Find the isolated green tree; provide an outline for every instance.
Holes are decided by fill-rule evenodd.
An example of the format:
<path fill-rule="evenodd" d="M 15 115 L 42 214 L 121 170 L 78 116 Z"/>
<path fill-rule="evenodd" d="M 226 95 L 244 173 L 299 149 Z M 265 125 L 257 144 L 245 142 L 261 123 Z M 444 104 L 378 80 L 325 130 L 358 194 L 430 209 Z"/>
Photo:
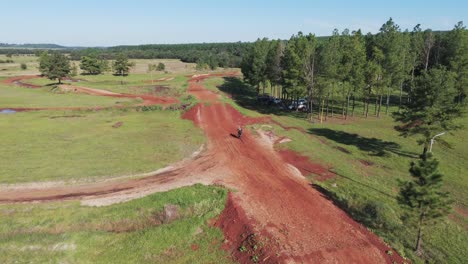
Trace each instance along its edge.
<path fill-rule="evenodd" d="M 416 78 L 414 87 L 410 95 L 412 99 L 410 102 L 404 105 L 399 113 L 394 113 L 394 118 L 405 125 L 401 128 L 403 136 L 420 135 L 419 143 L 424 146 L 423 155 L 427 152 L 430 140 L 433 136 L 440 132 L 453 130 L 460 127 L 455 122 L 455 118 L 462 115 L 463 106 L 454 102 L 458 94 L 454 84 L 454 74 L 444 68 L 433 68 Z"/>
<path fill-rule="evenodd" d="M 113 69 L 115 73 L 115 75 L 119 75 L 124 76 L 128 75 L 129 73 L 130 68 L 134 66 L 134 63 L 130 62 L 129 62 L 128 58 L 125 54 L 121 53 L 117 55 L 116 59 L 113 64 Z"/>
<path fill-rule="evenodd" d="M 84 56 L 82 57 L 81 58 L 80 67 L 86 74 L 90 74 L 95 75 L 100 74 L 107 70 L 108 66 L 107 61 L 103 60 L 99 60 L 96 56 Z"/>
<path fill-rule="evenodd" d="M 161 62 L 157 64 L 159 65 L 156 66 L 156 70 L 159 71 L 164 71 L 165 69 L 165 64 Z"/>
<path fill-rule="evenodd" d="M 51 80 L 57 79 L 60 85 L 61 83 L 61 79 L 69 75 L 71 68 L 69 59 L 64 55 L 56 52 L 49 55 L 45 54 L 40 56 L 39 67 L 42 75 L 45 76 Z"/>
<path fill-rule="evenodd" d="M 432 157 L 432 153 L 428 153 L 415 163 L 411 163 L 410 173 L 414 180 L 400 183 L 400 191 L 397 198 L 398 202 L 405 211 L 403 218 L 404 222 L 415 227 L 417 231 L 417 236 L 415 250 L 419 256 L 422 254 L 422 241 L 424 229 L 428 226 L 433 224 L 449 213 L 452 200 L 449 197 L 449 193 L 442 191 L 442 179 L 443 175 L 438 172 L 438 168 L 439 162 Z"/>
<path fill-rule="evenodd" d="M 27 69 L 27 65 L 25 63 L 21 63 L 20 67 L 21 67 L 22 70 L 26 70 Z"/>

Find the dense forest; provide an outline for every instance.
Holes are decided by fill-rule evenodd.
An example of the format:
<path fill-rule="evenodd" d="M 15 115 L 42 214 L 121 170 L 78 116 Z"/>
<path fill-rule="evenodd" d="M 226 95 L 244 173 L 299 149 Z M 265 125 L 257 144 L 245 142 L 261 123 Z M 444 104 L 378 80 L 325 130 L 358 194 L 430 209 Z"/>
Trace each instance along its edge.
<path fill-rule="evenodd" d="M 417 25 L 410 31 L 402 29 L 390 18 L 380 29 L 377 34 L 362 34 L 361 30 L 351 31 L 346 29 L 341 32 L 334 30 L 332 36 L 324 40 L 319 40 L 312 34 L 304 35 L 301 31 L 286 41 L 278 40 L 258 39 L 244 55 L 241 65 L 244 81 L 256 88 L 259 101 L 263 103 L 266 97 L 273 106 L 278 101 L 278 97 L 294 106 L 302 102 L 307 113 L 307 119 L 322 121 L 333 115 L 341 115 L 343 119 L 358 114 L 367 118 L 370 111 L 378 118 L 384 113 L 391 115 L 398 124 L 395 129 L 401 132 L 401 136 L 416 136 L 422 150 L 418 160 L 411 163 L 410 170 L 411 180 L 399 182 L 400 189 L 396 200 L 404 212 L 401 219 L 407 229 L 414 229 L 415 235 L 413 248 L 417 256 L 428 259 L 422 245 L 428 227 L 432 226 L 448 215 L 453 201 L 450 193 L 443 189 L 443 176 L 438 170 L 439 162 L 432 154 L 430 146 L 435 138 L 462 127 L 461 118 L 466 112 L 465 101 L 468 90 L 468 30 L 459 21 L 450 32 L 436 32 Z M 272 92 L 268 95 L 264 94 L 265 90 Z"/>
<path fill-rule="evenodd" d="M 256 87 L 259 93 L 262 89 L 271 88 L 273 96 L 292 100 L 307 97 L 311 114 L 316 106 L 319 114 L 325 111 L 325 119 L 330 111 L 333 116 L 333 107 L 339 107 L 343 116 L 354 115 L 356 107 L 356 100 L 361 100 L 364 106 L 363 113 L 367 117 L 370 111 L 370 105 L 374 103 L 374 114 L 379 117 L 382 111 L 388 113 L 391 103 L 397 103 L 401 108 L 404 103 L 411 102 L 415 86 L 421 85 L 429 80 L 442 82 L 446 92 L 453 88 L 454 102 L 462 103 L 467 94 L 468 48 L 468 32 L 461 21 L 450 32 L 435 32 L 430 29 L 423 30 L 420 25 L 416 25 L 412 31 L 402 30 L 391 18 L 382 26 L 377 34 L 363 35 L 360 30 L 352 31 L 346 29 L 340 33 L 336 28 L 330 38 L 320 40 L 311 34 L 305 35 L 300 32 L 286 41 L 278 40 L 259 39 L 252 45 L 244 56 L 241 67 L 244 78 L 248 83 Z M 446 84 L 452 85 L 447 89 Z"/>

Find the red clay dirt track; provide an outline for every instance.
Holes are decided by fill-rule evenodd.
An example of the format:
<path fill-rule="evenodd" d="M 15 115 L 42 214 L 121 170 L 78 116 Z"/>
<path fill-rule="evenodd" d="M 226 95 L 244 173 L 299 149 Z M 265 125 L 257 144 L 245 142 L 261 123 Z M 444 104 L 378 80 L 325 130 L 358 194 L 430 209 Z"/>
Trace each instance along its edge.
<path fill-rule="evenodd" d="M 403 259 L 395 253 L 391 254 L 386 253 L 390 248 L 375 235 L 353 220 L 319 192 L 311 187 L 310 183 L 295 170 L 268 144 L 246 131 L 241 141 L 230 134 L 236 131 L 237 125 L 245 125 L 265 120 L 246 118 L 229 105 L 218 102 L 219 95 L 204 89 L 202 81 L 210 76 L 204 75 L 190 79 L 188 91 L 204 103 L 199 104 L 184 114 L 184 118 L 189 119 L 204 130 L 208 138 L 208 147 L 199 157 L 183 164 L 173 170 L 144 178 L 94 184 L 34 189 L 24 189 L 0 190 L 0 202 L 24 202 L 46 200 L 77 199 L 86 199 L 90 197 L 111 196 L 120 192 L 138 192 L 140 188 L 149 188 L 177 182 L 196 182 L 195 177 L 206 177 L 208 182 L 219 184 L 237 190 L 230 193 L 225 209 L 215 224 L 223 230 L 226 240 L 223 247 L 231 252 L 235 259 L 241 263 L 250 263 L 252 254 L 240 251 L 239 247 L 248 243 L 254 243 L 260 247 L 255 253 L 259 263 L 388 263 L 402 263 Z"/>

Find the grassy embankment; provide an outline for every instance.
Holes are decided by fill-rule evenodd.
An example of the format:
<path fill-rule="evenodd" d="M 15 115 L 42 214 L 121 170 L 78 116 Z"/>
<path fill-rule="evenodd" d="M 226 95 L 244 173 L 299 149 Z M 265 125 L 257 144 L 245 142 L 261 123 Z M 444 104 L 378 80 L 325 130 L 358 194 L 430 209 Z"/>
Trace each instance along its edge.
<path fill-rule="evenodd" d="M 36 204 L 0 205 L 0 263 L 150 263 L 231 263 L 225 251 L 221 249 L 223 238 L 222 231 L 209 225 L 209 220 L 216 216 L 223 210 L 226 197 L 226 189 L 196 185 L 162 193 L 157 193 L 143 198 L 120 204 L 100 208 L 80 206 L 78 202 L 68 202 Z M 175 205 L 179 207 L 177 220 L 170 221 L 163 212 L 166 205 Z"/>
<path fill-rule="evenodd" d="M 400 252 L 417 263 L 423 262 L 413 252 L 416 235 L 413 229 L 405 226 L 400 219 L 402 212 L 395 198 L 398 193 L 398 180 L 410 180 L 408 171 L 410 162 L 416 160 L 422 148 L 413 137 L 407 138 L 401 137 L 394 128 L 397 124 L 391 117 L 384 114 L 381 118 L 371 117 L 364 119 L 360 104 L 356 110 L 356 117 L 346 121 L 341 118 L 341 111 L 335 111 L 335 117 L 321 123 L 317 121 L 313 124 L 305 120 L 305 114 L 280 110 L 270 106 L 261 106 L 255 102 L 255 91 L 237 79 L 229 78 L 208 79 L 206 83 L 210 89 L 218 89 L 227 93 L 234 93 L 233 100 L 224 97 L 225 101 L 233 104 L 236 108 L 243 107 L 242 113 L 252 115 L 252 111 L 270 115 L 284 126 L 302 128 L 306 133 L 293 129 L 286 130 L 276 125 L 270 125 L 276 135 L 289 137 L 293 141 L 275 147 L 293 149 L 315 161 L 319 161 L 336 173 L 336 177 L 325 182 L 317 182 L 314 175 L 308 175 L 316 187 L 329 196 L 355 219 L 368 227 Z M 466 176 L 468 160 L 468 141 L 463 140 L 467 133 L 468 118 L 459 121 L 464 124 L 465 128 L 443 137 L 452 147 L 447 146 L 436 141 L 433 151 L 435 156 L 440 162 L 440 170 L 444 175 L 444 189 L 450 192 L 455 201 L 453 213 L 441 223 L 428 227 L 425 231 L 423 246 L 430 263 L 463 263 L 468 257 L 466 249 L 468 245 L 468 222 L 466 213 L 468 209 L 467 196 L 468 180 Z M 392 107 L 390 111 L 396 111 L 397 107 Z"/>

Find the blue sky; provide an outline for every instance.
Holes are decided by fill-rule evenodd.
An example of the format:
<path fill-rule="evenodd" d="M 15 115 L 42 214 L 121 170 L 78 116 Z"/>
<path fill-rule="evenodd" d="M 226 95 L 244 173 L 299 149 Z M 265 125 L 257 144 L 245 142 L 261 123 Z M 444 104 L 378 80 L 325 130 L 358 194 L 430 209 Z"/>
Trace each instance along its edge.
<path fill-rule="evenodd" d="M 377 0 L 351 1 L 282 0 L 284 1 L 248 0 L 215 1 L 211 0 L 185 1 L 175 0 L 131 0 L 127 1 L 83 0 L 2 0 L 0 6 L 0 43 L 52 43 L 79 46 L 106 46 L 128 44 L 171 43 L 227 42 L 236 41 L 253 41 L 259 37 L 278 38 L 286 39 L 299 31 L 306 33 L 312 32 L 319 36 L 330 34 L 334 28 L 360 29 L 366 32 L 377 32 L 381 25 L 391 16 L 402 29 L 412 29 L 418 22 L 425 28 L 437 30 L 450 30 L 458 20 L 468 24 L 468 1 L 399 0 L 383 1 Z"/>

